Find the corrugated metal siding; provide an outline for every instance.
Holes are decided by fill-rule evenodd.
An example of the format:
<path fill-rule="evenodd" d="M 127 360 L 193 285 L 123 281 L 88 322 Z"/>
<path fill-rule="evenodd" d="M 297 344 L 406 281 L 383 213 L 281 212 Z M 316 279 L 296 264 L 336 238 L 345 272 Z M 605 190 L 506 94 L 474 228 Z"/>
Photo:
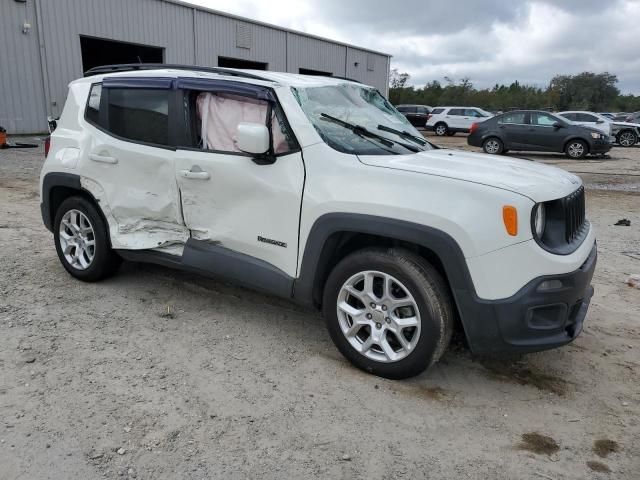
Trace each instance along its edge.
<path fill-rule="evenodd" d="M 377 54 L 357 49 L 351 47 L 347 47 L 347 71 L 346 76 L 377 88 L 381 93 L 386 95 L 388 88 L 388 56 Z"/>
<path fill-rule="evenodd" d="M 291 73 L 299 73 L 300 68 L 312 69 L 331 73 L 336 76 L 346 76 L 345 68 L 346 54 L 346 46 L 336 44 L 292 33 L 288 33 L 287 53 L 288 53 L 287 71 Z"/>
<path fill-rule="evenodd" d="M 34 3 L 30 2 L 23 4 L 11 1 L 2 3 L 0 14 L 0 126 L 4 127 L 11 133 L 27 133 L 42 132 L 47 130 L 46 114 L 42 74 L 40 64 L 37 23 Z M 22 25 L 26 22 L 32 25 L 29 34 L 22 34 Z"/>
<path fill-rule="evenodd" d="M 207 66 L 218 66 L 218 56 L 268 63 L 268 70 L 281 71 L 286 71 L 286 32 L 276 29 L 200 11 L 196 11 L 197 64 Z M 249 30 L 251 43 L 249 48 L 237 46 L 237 40 L 238 25 L 244 31 Z"/>
<path fill-rule="evenodd" d="M 68 81 L 83 75 L 79 36 L 84 35 L 161 47 L 165 49 L 165 61 L 169 63 L 192 63 L 194 58 L 192 10 L 173 4 L 151 0 L 67 0 L 45 1 L 39 0 L 44 24 L 44 36 L 47 66 L 47 74 L 51 88 L 51 101 L 50 110 L 55 117 L 60 114 L 66 97 Z"/>
<path fill-rule="evenodd" d="M 161 0 L 29 0 L 24 4 L 11 1 L 3 2 L 0 17 L 0 124 L 13 133 L 32 133 L 46 130 L 46 115 L 60 116 L 66 98 L 68 82 L 83 75 L 80 42 L 81 35 L 160 47 L 164 48 L 164 62 L 216 66 L 220 56 L 268 63 L 268 70 L 296 72 L 301 68 L 331 72 L 335 75 L 355 78 L 386 92 L 389 67 L 389 57 L 273 27 Z M 29 35 L 20 33 L 25 20 L 32 25 Z M 367 55 L 373 55 L 373 72 L 367 69 Z M 42 30 L 38 36 L 36 14 L 38 10 Z M 242 33 L 242 47 L 238 46 L 238 30 Z M 352 66 L 357 60 L 359 67 Z"/>

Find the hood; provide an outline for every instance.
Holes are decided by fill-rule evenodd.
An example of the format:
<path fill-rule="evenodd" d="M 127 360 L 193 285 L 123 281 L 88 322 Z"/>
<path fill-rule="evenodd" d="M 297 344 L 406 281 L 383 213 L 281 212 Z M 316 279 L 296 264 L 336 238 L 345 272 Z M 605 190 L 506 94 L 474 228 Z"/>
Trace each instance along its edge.
<path fill-rule="evenodd" d="M 640 127 L 640 124 L 636 123 L 626 122 L 621 122 L 615 121 L 613 122 L 612 122 L 614 126 L 625 127 L 629 127 L 636 128 Z"/>
<path fill-rule="evenodd" d="M 572 122 L 571 123 L 571 127 L 572 127 L 577 131 L 581 131 L 579 130 L 586 131 L 601 134 L 603 133 L 603 130 L 588 125 L 584 125 Z M 610 128 L 607 129 L 610 130 Z"/>
<path fill-rule="evenodd" d="M 582 183 L 581 179 L 575 175 L 558 168 L 531 161 L 500 156 L 445 149 L 436 149 L 408 155 L 370 156 L 359 156 L 360 161 L 367 165 L 385 168 L 390 168 L 414 172 L 419 174 L 432 175 L 476 183 L 506 190 L 526 196 L 535 202 L 541 202 L 565 197 L 577 189 Z"/>

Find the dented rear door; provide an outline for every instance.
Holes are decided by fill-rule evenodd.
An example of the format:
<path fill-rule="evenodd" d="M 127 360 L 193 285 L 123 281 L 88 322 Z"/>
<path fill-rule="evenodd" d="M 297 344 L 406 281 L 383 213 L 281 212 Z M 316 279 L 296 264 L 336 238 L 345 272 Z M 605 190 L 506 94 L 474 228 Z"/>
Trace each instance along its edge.
<path fill-rule="evenodd" d="M 100 109 L 106 109 L 106 121 L 101 125 L 90 125 L 86 130 L 90 133 L 83 152 L 83 186 L 97 198 L 109 223 L 113 248 L 148 249 L 183 245 L 188 237 L 188 231 L 184 225 L 180 208 L 179 193 L 175 178 L 175 148 L 169 146 L 169 110 L 173 93 L 170 80 L 158 79 L 129 79 L 125 81 L 104 79 Z"/>

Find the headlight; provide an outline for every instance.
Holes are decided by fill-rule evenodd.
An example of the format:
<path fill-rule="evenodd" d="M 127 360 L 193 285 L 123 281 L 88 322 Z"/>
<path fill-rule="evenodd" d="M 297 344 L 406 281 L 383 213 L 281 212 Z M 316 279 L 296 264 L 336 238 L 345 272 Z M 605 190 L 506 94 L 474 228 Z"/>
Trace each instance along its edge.
<path fill-rule="evenodd" d="M 546 219 L 546 215 L 545 208 L 544 204 L 539 204 L 534 207 L 535 208 L 534 219 L 534 226 L 535 234 L 538 238 L 542 238 L 545 229 Z"/>
<path fill-rule="evenodd" d="M 593 132 L 591 132 L 591 137 L 594 139 L 599 139 L 603 137 L 603 135 L 599 133 Z"/>

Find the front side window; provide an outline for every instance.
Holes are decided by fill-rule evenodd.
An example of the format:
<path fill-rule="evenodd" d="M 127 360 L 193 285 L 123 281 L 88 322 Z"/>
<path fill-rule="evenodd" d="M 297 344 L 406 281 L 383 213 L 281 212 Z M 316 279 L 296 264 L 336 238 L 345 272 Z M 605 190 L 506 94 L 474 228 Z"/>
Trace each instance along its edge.
<path fill-rule="evenodd" d="M 257 123 L 270 127 L 273 155 L 284 155 L 297 149 L 297 144 L 293 135 L 288 126 L 281 108 L 272 102 L 238 94 L 210 92 L 191 92 L 189 97 L 193 103 L 190 109 L 195 116 L 193 120 L 194 130 L 194 146 L 206 150 L 231 153 L 242 153 L 237 144 L 237 129 L 239 124 L 244 122 Z"/>
<path fill-rule="evenodd" d="M 490 117 L 493 115 L 489 112 L 485 111 L 481 109 L 467 109 L 466 111 L 466 115 L 469 116 L 479 118 L 483 118 Z"/>
<path fill-rule="evenodd" d="M 525 124 L 525 113 L 513 113 L 505 114 L 499 119 L 499 123 L 506 124 L 517 124 L 521 125 Z"/>
<path fill-rule="evenodd" d="M 597 121 L 597 117 L 594 116 L 589 114 L 580 113 L 578 114 L 577 115 L 577 121 L 590 123 L 594 123 Z"/>
<path fill-rule="evenodd" d="M 407 154 L 433 148 L 400 112 L 398 112 L 378 91 L 365 86 L 349 84 L 302 88 L 291 88 L 294 96 L 309 120 L 324 141 L 333 148 L 344 153 L 370 155 Z"/>
<path fill-rule="evenodd" d="M 159 145 L 168 145 L 169 121 L 168 117 L 169 91 L 160 89 L 124 88 L 110 88 L 108 98 L 108 113 L 109 131 L 113 134 L 128 140 Z"/>
<path fill-rule="evenodd" d="M 548 114 L 540 113 L 531 113 L 531 124 L 539 126 L 552 126 L 559 121 L 558 119 Z"/>

